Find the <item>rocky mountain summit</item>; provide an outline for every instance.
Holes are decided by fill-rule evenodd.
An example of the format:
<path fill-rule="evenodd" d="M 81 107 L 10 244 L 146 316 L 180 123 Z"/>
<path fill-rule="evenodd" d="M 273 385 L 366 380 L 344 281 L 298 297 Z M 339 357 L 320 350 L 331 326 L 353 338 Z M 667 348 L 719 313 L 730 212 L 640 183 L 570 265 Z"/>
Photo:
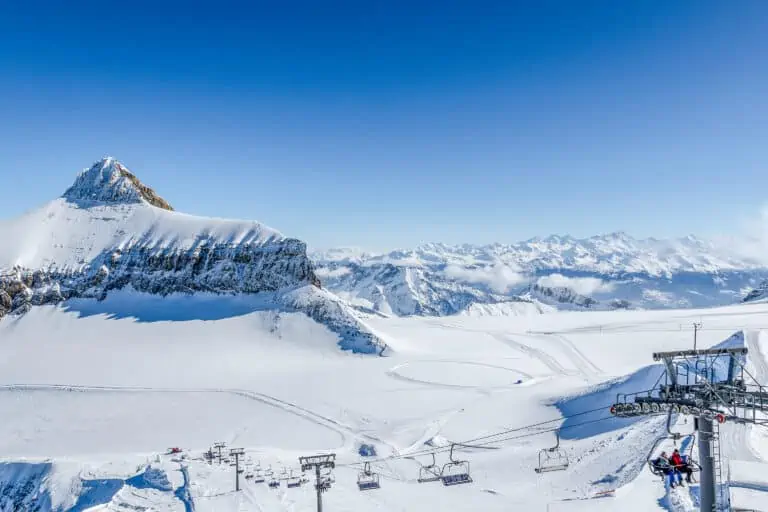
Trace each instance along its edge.
<path fill-rule="evenodd" d="M 61 197 L 17 219 L 0 223 L 0 237 L 9 242 L 0 249 L 0 316 L 24 313 L 34 306 L 59 303 L 71 298 L 104 299 L 110 291 L 127 289 L 157 295 L 206 293 L 215 294 L 240 294 L 273 293 L 276 307 L 304 312 L 340 335 L 342 347 L 365 352 L 376 352 L 382 349 L 380 342 L 341 300 L 320 289 L 320 282 L 307 255 L 305 243 L 255 222 L 203 218 L 174 212 L 170 204 L 113 158 L 104 158 L 79 174 L 74 183 Z"/>

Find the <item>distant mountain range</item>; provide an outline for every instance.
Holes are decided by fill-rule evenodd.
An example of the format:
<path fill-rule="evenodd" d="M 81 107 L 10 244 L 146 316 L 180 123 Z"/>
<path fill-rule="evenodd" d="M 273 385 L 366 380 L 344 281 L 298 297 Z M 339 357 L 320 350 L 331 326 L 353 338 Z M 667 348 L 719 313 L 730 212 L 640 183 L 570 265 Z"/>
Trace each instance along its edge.
<path fill-rule="evenodd" d="M 104 299 L 112 290 L 131 290 L 152 295 L 187 294 L 267 294 L 277 310 L 303 312 L 339 335 L 341 347 L 364 352 L 378 353 L 386 346 L 365 324 L 365 315 L 531 315 L 563 310 L 704 307 L 768 299 L 768 271 L 765 265 L 726 244 L 689 237 L 671 240 L 635 239 L 622 232 L 582 239 L 558 235 L 511 244 L 471 245 L 428 244 L 378 255 L 344 248 L 308 254 L 304 243 L 256 222 L 205 218 L 180 213 L 115 159 L 105 158 L 83 171 L 64 195 L 18 218 L 0 222 L 0 319 L 7 314 L 23 314 L 34 306 L 63 303 L 70 299 Z"/>
<path fill-rule="evenodd" d="M 537 238 L 513 244 L 463 245 L 426 244 L 411 250 L 398 250 L 381 254 L 368 253 L 352 249 L 338 249 L 308 254 L 316 266 L 316 273 L 325 287 L 359 307 L 396 315 L 443 315 L 478 312 L 502 314 L 524 314 L 556 310 L 648 309 L 716 306 L 757 299 L 768 272 L 765 264 L 726 245 L 690 236 L 671 240 L 637 239 L 620 232 L 583 239 L 566 236 Z"/>

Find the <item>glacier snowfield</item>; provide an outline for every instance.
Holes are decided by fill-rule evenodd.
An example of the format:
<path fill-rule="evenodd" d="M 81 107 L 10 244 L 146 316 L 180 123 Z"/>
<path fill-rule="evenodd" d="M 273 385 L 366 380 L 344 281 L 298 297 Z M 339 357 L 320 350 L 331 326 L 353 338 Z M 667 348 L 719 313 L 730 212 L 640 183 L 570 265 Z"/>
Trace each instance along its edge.
<path fill-rule="evenodd" d="M 242 492 L 234 492 L 234 467 L 204 462 L 203 453 L 217 440 L 244 449 L 250 465 L 298 471 L 298 456 L 336 452 L 335 484 L 324 496 L 325 511 L 448 511 L 695 510 L 697 486 L 669 491 L 646 470 L 646 455 L 654 440 L 665 431 L 663 419 L 611 419 L 608 408 L 618 390 L 646 390 L 659 373 L 650 356 L 653 351 L 691 348 L 693 322 L 703 322 L 698 346 L 711 346 L 730 338 L 749 346 L 749 366 L 763 383 L 768 381 L 768 304 L 753 304 L 715 309 L 557 313 L 519 317 L 471 316 L 384 318 L 372 315 L 363 321 L 390 346 L 387 358 L 339 351 L 335 334 L 301 314 L 254 310 L 204 320 L 130 312 L 121 301 L 119 314 L 111 313 L 109 296 L 95 312 L 62 305 L 35 307 L 23 316 L 4 318 L 0 328 L 0 510 L 107 511 L 150 510 L 175 511 L 314 511 L 315 499 L 311 483 L 296 489 L 273 489 L 244 480 Z M 733 504 L 768 511 L 768 432 L 764 428 L 725 424 L 722 428 L 723 454 L 731 475 Z M 483 446 L 457 449 L 457 457 L 470 461 L 473 483 L 451 487 L 417 481 L 420 465 L 433 462 L 424 450 L 520 428 Z M 589 414 L 564 420 L 561 438 L 572 464 L 567 471 L 535 474 L 538 451 L 556 443 L 553 430 L 563 417 L 590 410 Z M 361 444 L 376 446 L 373 469 L 381 475 L 381 489 L 359 492 L 356 483 Z M 691 432 L 692 421 L 680 418 L 676 429 Z M 181 446 L 184 455 L 164 455 L 170 446 Z M 189 296 L 185 307 L 193 311 L 198 298 Z M 446 452 L 436 454 L 438 465 L 447 462 Z M 420 452 L 415 458 L 388 458 Z M 527 425 L 552 421 L 537 429 Z"/>

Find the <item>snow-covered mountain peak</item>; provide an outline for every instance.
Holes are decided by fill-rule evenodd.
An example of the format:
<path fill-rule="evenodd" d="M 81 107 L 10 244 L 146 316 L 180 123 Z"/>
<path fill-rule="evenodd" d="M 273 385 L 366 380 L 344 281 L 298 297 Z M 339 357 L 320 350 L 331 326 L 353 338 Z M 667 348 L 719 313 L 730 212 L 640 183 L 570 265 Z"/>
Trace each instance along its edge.
<path fill-rule="evenodd" d="M 62 196 L 70 202 L 98 202 L 116 204 L 127 204 L 144 202 L 156 207 L 171 211 L 173 210 L 169 203 L 156 194 L 154 190 L 144 184 L 121 163 L 112 157 L 105 157 L 80 173 L 71 187 Z"/>

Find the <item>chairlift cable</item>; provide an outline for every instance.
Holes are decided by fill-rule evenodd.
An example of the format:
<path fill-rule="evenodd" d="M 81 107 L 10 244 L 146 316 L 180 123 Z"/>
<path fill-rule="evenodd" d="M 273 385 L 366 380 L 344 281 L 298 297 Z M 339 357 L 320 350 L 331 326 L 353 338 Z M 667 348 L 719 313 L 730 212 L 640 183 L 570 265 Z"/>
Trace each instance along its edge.
<path fill-rule="evenodd" d="M 567 426 L 560 426 L 553 428 L 518 435 L 499 439 L 490 439 L 526 429 L 546 423 L 551 423 L 557 420 L 553 420 L 532 425 L 516 428 L 464 442 L 451 443 L 450 445 L 442 447 L 427 449 L 411 453 L 394 455 L 366 462 L 356 462 L 344 464 L 337 464 L 337 467 L 344 467 L 359 466 L 365 464 L 379 463 L 397 459 L 410 458 L 418 456 L 448 452 L 454 446 L 462 446 L 472 443 L 473 447 L 481 448 L 490 445 L 498 444 L 510 441 L 568 429 L 599 422 L 615 418 L 613 415 Z M 605 409 L 604 407 L 588 411 L 586 411 L 559 419 L 565 419 Z"/>

